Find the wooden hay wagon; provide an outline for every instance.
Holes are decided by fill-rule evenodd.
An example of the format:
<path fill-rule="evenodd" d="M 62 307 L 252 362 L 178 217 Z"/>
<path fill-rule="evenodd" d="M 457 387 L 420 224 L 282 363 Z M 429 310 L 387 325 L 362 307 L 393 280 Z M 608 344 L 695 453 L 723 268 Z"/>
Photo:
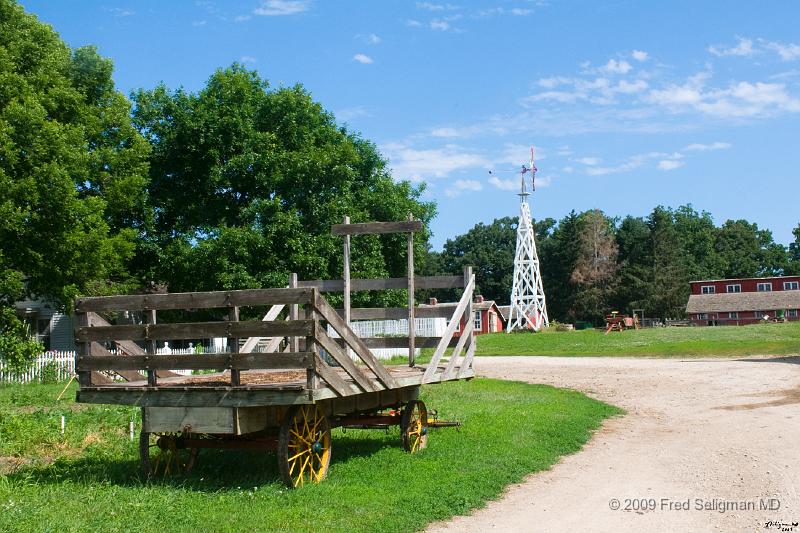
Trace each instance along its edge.
<path fill-rule="evenodd" d="M 343 280 L 300 281 L 293 274 L 288 288 L 79 298 L 76 304 L 78 354 L 76 364 L 79 382 L 77 402 L 134 405 L 142 407 L 140 446 L 141 467 L 145 477 L 184 473 L 191 468 L 201 448 L 238 448 L 276 451 L 281 478 L 289 488 L 323 480 L 331 458 L 331 428 L 376 428 L 400 425 L 403 448 L 413 453 L 427 446 L 429 415 L 419 396 L 420 385 L 473 377 L 472 361 L 475 350 L 472 314 L 474 279 L 470 268 L 461 276 L 413 277 L 413 255 L 409 257 L 409 278 L 349 280 L 349 239 L 345 240 L 345 275 Z M 349 309 L 349 290 L 410 289 L 409 308 Z M 348 320 L 410 318 L 408 337 L 358 337 Z M 227 338 L 228 351 L 221 353 L 158 354 L 158 342 L 215 338 Z M 456 310 L 413 306 L 415 289 L 464 288 Z M 414 334 L 413 317 L 447 317 L 447 326 L 441 337 L 419 337 Z M 371 348 L 409 347 L 409 366 L 385 366 L 373 355 Z M 435 349 L 429 365 L 414 364 L 414 347 Z M 336 291 L 345 293 L 345 309 L 335 310 L 322 294 Z M 105 318 L 143 315 L 142 323 L 114 324 Z M 253 317 L 253 308 L 268 310 L 261 320 L 240 320 L 240 314 Z M 463 317 L 467 326 L 460 337 L 453 336 Z M 223 320 L 207 320 L 215 312 L 227 312 Z M 455 349 L 445 365 L 442 356 L 449 346 Z M 182 376 L 176 371 L 206 371 Z M 207 319 L 188 321 L 199 314 Z M 124 378 L 125 382 L 114 381 L 110 376 Z"/>

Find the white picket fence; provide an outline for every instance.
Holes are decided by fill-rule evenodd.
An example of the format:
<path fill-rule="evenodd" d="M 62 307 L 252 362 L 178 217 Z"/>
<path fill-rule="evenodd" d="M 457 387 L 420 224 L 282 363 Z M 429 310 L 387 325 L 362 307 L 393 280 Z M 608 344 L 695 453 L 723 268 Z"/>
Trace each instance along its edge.
<path fill-rule="evenodd" d="M 0 383 L 26 383 L 38 381 L 43 371 L 47 367 L 52 367 L 55 373 L 55 377 L 60 381 L 68 380 L 74 374 L 75 362 L 75 351 L 48 351 L 37 357 L 26 371 L 19 375 L 12 373 L 6 364 L 0 359 Z"/>
<path fill-rule="evenodd" d="M 359 337 L 408 336 L 408 320 L 403 318 L 398 320 L 387 320 L 355 321 L 351 322 L 350 327 Z M 441 337 L 447 325 L 447 318 L 415 318 L 415 335 L 425 337 Z M 394 356 L 408 356 L 409 348 L 374 348 L 370 351 L 379 359 L 389 359 Z M 338 334 L 329 324 L 327 333 L 334 338 L 339 338 Z M 419 355 L 420 349 L 416 348 L 415 355 Z"/>

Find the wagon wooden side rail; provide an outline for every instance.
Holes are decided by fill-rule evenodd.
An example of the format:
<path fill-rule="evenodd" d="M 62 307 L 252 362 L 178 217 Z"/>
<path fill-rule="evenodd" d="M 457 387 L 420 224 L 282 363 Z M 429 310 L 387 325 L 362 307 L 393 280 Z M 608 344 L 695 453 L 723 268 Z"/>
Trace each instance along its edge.
<path fill-rule="evenodd" d="M 202 292 L 81 298 L 76 303 L 76 368 L 80 382 L 79 401 L 96 403 L 119 403 L 149 406 L 207 406 L 288 405 L 390 390 L 473 376 L 472 361 L 474 346 L 471 304 L 475 277 L 467 270 L 463 278 L 450 276 L 418 278 L 417 288 L 464 286 L 464 292 L 455 311 L 417 306 L 417 316 L 440 316 L 446 311 L 450 321 L 442 337 L 417 337 L 416 346 L 434 348 L 431 364 L 411 367 L 386 367 L 372 354 L 371 347 L 408 346 L 408 338 L 360 338 L 335 308 L 330 305 L 321 292 L 339 287 L 335 282 L 293 282 L 299 287 L 230 291 Z M 168 355 L 156 353 L 159 342 L 204 339 L 216 337 L 228 338 L 229 352 Z M 158 312 L 219 309 L 228 311 L 224 321 L 160 322 Z M 140 312 L 146 319 L 140 324 L 112 324 L 103 315 L 125 312 Z M 400 316 L 406 309 L 352 309 L 354 318 Z M 273 306 L 262 320 L 240 320 L 241 308 Z M 396 283 L 391 280 L 352 280 L 355 287 L 388 288 Z M 114 372 L 128 379 L 128 383 L 113 383 L 105 376 Z M 447 365 L 439 365 L 447 347 L 455 348 Z M 183 377 L 173 371 L 204 371 L 208 373 Z M 261 339 L 267 339 L 267 352 L 255 350 Z M 459 338 L 453 336 L 462 321 L 467 325 Z M 339 338 L 327 334 L 329 325 Z M 126 355 L 112 355 L 111 347 Z"/>

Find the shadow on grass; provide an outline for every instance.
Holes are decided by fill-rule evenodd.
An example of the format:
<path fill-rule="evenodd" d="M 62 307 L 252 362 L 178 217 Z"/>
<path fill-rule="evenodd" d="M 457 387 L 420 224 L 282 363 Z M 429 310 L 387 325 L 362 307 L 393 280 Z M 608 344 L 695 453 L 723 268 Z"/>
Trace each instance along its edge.
<path fill-rule="evenodd" d="M 276 453 L 268 451 L 204 449 L 200 451 L 194 469 L 187 475 L 177 477 L 157 478 L 148 482 L 141 476 L 139 459 L 113 457 L 102 453 L 87 453 L 77 458 L 63 458 L 46 465 L 41 464 L 21 467 L 5 476 L 10 482 L 42 484 L 61 484 L 66 482 L 80 484 L 107 484 L 125 487 L 178 487 L 199 492 L 239 491 L 243 487 L 270 485 L 283 487 L 279 474 Z M 346 435 L 338 431 L 333 434 L 331 465 L 342 464 L 354 459 L 373 455 L 386 447 L 400 447 L 400 436 L 398 431 L 387 433 L 380 430 L 371 430 L 367 436 L 360 430 L 348 430 Z"/>

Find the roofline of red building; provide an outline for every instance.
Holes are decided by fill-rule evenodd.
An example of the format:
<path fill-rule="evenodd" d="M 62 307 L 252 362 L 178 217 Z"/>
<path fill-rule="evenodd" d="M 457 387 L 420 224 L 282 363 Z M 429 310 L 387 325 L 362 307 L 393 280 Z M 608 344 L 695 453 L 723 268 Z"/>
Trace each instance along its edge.
<path fill-rule="evenodd" d="M 703 280 L 693 280 L 688 283 L 710 283 L 714 282 L 735 281 L 758 280 L 774 279 L 795 278 L 800 278 L 800 275 L 785 275 L 779 276 L 774 276 L 757 277 L 739 278 L 727 278 L 723 279 Z"/>

